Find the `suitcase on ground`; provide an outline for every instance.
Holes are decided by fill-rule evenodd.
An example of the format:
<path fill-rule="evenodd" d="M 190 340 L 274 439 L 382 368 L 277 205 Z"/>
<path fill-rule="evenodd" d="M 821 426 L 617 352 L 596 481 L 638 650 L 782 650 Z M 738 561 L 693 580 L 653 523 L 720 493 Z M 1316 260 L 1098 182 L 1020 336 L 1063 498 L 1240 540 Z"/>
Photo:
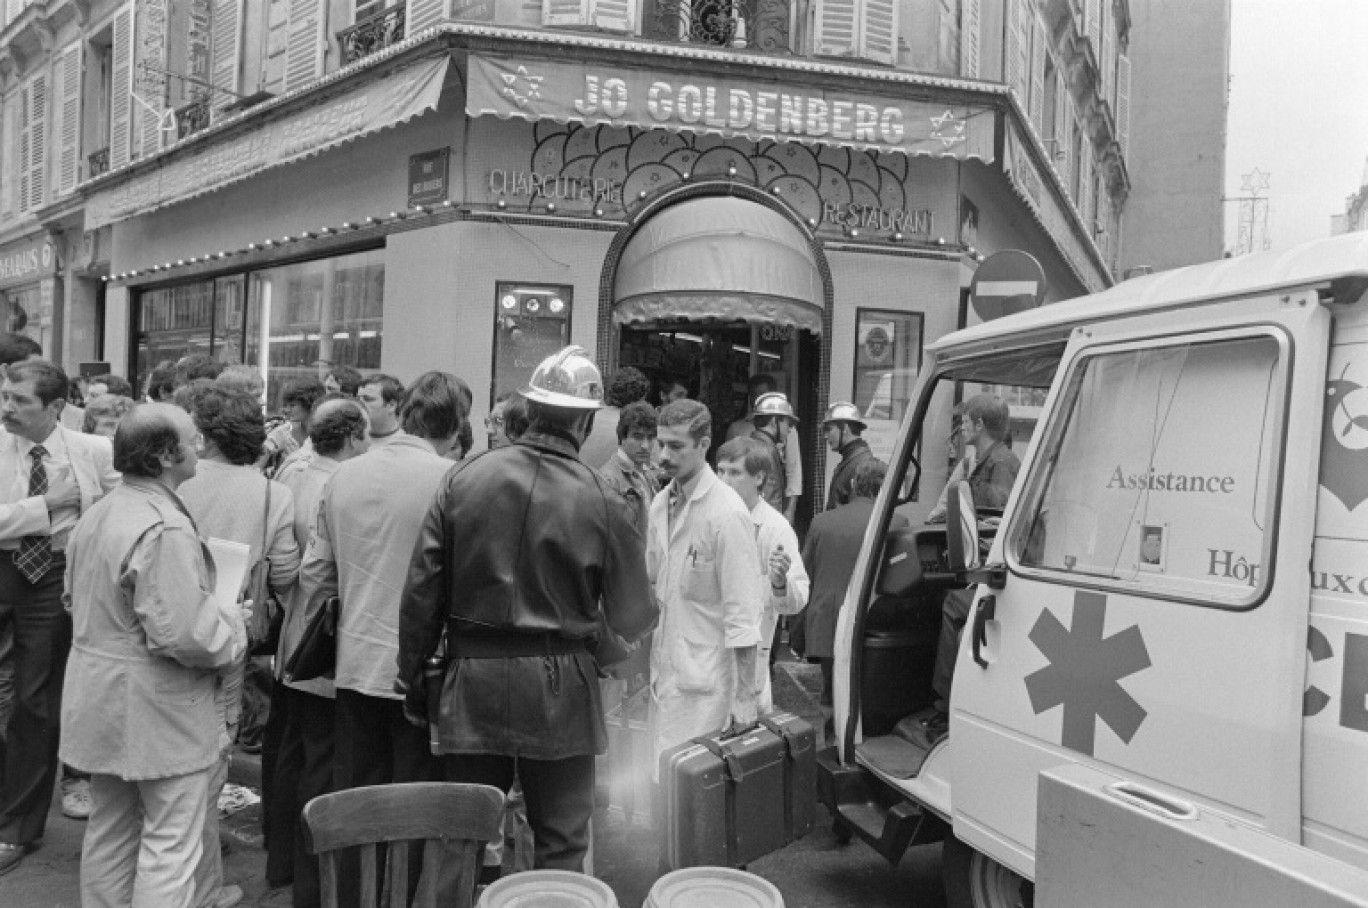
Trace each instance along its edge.
<path fill-rule="evenodd" d="M 662 753 L 660 760 L 661 797 L 663 801 L 665 861 L 671 869 L 705 865 L 739 867 L 789 844 L 809 832 L 813 826 L 816 797 L 815 735 L 811 726 L 789 712 L 772 712 L 761 718 L 759 727 L 733 737 L 704 736 Z"/>

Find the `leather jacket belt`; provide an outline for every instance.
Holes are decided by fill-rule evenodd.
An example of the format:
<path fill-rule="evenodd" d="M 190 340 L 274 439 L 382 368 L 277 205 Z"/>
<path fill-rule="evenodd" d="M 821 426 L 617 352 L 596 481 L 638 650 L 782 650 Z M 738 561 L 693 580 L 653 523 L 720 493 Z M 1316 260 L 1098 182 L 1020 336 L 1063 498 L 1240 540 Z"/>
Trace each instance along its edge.
<path fill-rule="evenodd" d="M 550 634 L 530 633 L 492 635 L 463 635 L 449 634 L 447 640 L 447 653 L 449 658 L 456 659 L 464 658 L 477 659 L 531 657 L 578 653 L 586 650 L 586 641 L 582 639 L 572 639 Z"/>

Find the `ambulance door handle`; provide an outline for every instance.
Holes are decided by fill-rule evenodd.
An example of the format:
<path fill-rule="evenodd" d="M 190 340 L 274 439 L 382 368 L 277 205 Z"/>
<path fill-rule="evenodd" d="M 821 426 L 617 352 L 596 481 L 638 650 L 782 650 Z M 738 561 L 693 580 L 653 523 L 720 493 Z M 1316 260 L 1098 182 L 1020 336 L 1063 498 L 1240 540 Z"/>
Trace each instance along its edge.
<path fill-rule="evenodd" d="M 992 595 L 984 595 L 977 602 L 972 630 L 972 649 L 974 661 L 982 668 L 987 669 L 988 661 L 981 655 L 981 648 L 987 645 L 986 634 L 987 622 L 995 618 L 996 604 L 996 598 Z"/>

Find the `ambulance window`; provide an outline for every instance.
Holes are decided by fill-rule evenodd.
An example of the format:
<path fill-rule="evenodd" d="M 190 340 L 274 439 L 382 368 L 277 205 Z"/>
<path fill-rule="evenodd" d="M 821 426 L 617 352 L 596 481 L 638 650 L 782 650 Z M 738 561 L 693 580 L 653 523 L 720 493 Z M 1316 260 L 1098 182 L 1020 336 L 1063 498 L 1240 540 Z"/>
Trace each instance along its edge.
<path fill-rule="evenodd" d="M 1260 597 L 1271 536 L 1267 534 L 1280 435 L 1280 344 L 1273 337 L 1262 336 L 1087 354 L 1073 369 L 1060 403 L 1063 417 L 1053 424 L 1033 468 L 1024 505 L 1012 529 L 1012 551 L 1020 567 L 1085 576 L 1131 588 L 1223 605 L 1245 604 Z"/>

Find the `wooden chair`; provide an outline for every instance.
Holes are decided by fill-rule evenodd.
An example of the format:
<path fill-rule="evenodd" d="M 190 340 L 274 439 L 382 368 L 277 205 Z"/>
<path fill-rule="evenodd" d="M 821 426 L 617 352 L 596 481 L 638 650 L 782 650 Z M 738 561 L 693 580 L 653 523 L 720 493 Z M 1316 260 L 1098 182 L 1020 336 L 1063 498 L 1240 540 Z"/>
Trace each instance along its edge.
<path fill-rule="evenodd" d="M 322 908 L 338 908 L 338 850 L 360 847 L 360 891 L 363 907 L 377 904 L 379 844 L 388 844 L 385 878 L 390 895 L 388 903 L 396 908 L 408 904 L 410 843 L 416 840 L 423 849 L 422 870 L 413 908 L 436 908 L 438 896 L 438 869 L 444 856 L 460 862 L 456 870 L 447 869 L 446 878 L 459 877 L 454 908 L 471 908 L 474 886 L 485 843 L 498 839 L 505 800 L 502 791 L 487 785 L 433 782 L 363 787 L 315 797 L 302 809 L 309 832 L 312 852 L 319 855 Z"/>

